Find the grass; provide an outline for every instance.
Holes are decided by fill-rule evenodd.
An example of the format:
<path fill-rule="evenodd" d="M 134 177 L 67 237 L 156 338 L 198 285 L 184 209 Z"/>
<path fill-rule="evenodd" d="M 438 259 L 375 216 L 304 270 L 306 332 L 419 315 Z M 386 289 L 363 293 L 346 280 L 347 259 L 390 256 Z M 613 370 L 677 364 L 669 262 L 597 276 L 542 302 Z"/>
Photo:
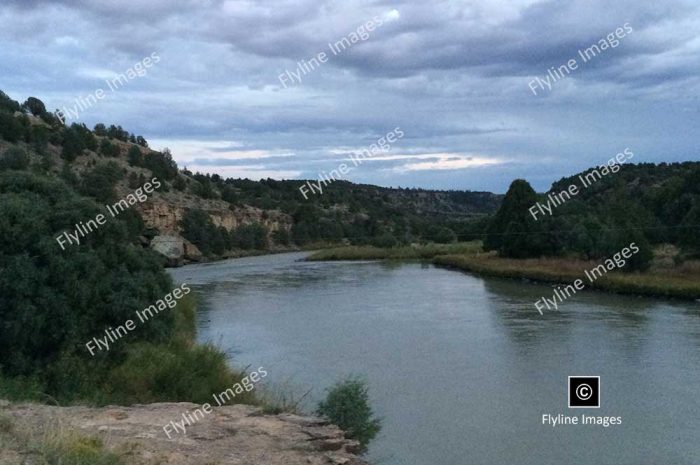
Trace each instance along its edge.
<path fill-rule="evenodd" d="M 394 260 L 421 259 L 431 259 L 438 255 L 451 254 L 471 254 L 475 253 L 481 249 L 481 243 L 477 241 L 472 242 L 468 242 L 449 244 L 432 244 L 386 248 L 371 246 L 349 246 L 326 249 L 318 251 L 306 258 L 310 261 L 347 260 L 389 259 Z"/>
<path fill-rule="evenodd" d="M 360 260 L 375 259 L 384 260 L 431 259 L 435 264 L 478 274 L 506 278 L 524 279 L 552 283 L 570 283 L 577 279 L 582 279 L 587 288 L 624 294 L 628 294 L 686 299 L 700 299 L 700 267 L 697 263 L 689 262 L 679 266 L 657 266 L 646 272 L 636 273 L 611 272 L 591 283 L 586 278 L 583 270 L 590 270 L 601 262 L 589 261 L 567 258 L 510 259 L 498 257 L 492 253 L 482 253 L 482 242 L 474 241 L 465 243 L 445 244 L 435 244 L 386 248 L 367 246 L 351 246 L 334 248 L 317 251 L 306 259 L 312 261 L 339 260 Z"/>
<path fill-rule="evenodd" d="M 105 449 L 103 442 L 100 438 L 94 437 L 83 436 L 73 432 L 56 432 L 45 435 L 47 436 L 38 447 L 39 454 L 41 458 L 40 463 L 48 465 L 125 465 L 127 462 L 119 455 Z"/>
<path fill-rule="evenodd" d="M 34 463 L 38 465 L 125 465 L 132 462 L 123 459 L 123 454 L 107 450 L 99 437 L 86 436 L 73 431 L 69 431 L 57 423 L 45 429 L 34 429 L 27 426 L 16 426 L 11 418 L 5 415 L 0 415 L 0 463 L 14 463 L 22 457 L 31 457 L 31 461 L 25 461 L 21 463 Z"/>
<path fill-rule="evenodd" d="M 671 269 L 654 269 L 641 273 L 629 273 L 611 272 L 591 283 L 585 277 L 584 270 L 590 270 L 600 262 L 561 258 L 519 259 L 507 259 L 485 254 L 479 255 L 444 255 L 433 258 L 435 264 L 484 275 L 508 278 L 526 279 L 552 283 L 570 283 L 577 279 L 582 279 L 586 287 L 601 290 L 625 294 L 629 294 L 687 299 L 700 299 L 700 269 L 695 265 L 690 263 Z"/>

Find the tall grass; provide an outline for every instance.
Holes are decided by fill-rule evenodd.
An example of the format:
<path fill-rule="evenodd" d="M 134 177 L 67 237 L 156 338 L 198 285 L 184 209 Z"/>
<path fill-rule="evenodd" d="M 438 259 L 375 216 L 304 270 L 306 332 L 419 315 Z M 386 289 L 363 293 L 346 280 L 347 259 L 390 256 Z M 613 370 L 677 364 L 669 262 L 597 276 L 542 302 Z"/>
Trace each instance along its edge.
<path fill-rule="evenodd" d="M 354 260 L 387 259 L 397 260 L 406 259 L 430 259 L 438 255 L 451 254 L 473 254 L 479 252 L 482 247 L 480 240 L 479 241 L 468 242 L 449 244 L 431 244 L 385 248 L 370 246 L 348 246 L 321 250 L 314 253 L 307 258 L 307 260 L 314 261 L 341 260 Z"/>
<path fill-rule="evenodd" d="M 687 299 L 700 299 L 700 271 L 691 265 L 669 270 L 655 270 L 639 273 L 610 272 L 591 283 L 585 277 L 584 270 L 589 270 L 597 266 L 599 262 L 559 258 L 521 259 L 508 259 L 485 255 L 478 256 L 456 255 L 444 255 L 433 258 L 436 264 L 485 275 L 508 278 L 528 279 L 537 281 L 557 283 L 569 283 L 582 278 L 586 287 L 624 294 L 629 294 Z"/>

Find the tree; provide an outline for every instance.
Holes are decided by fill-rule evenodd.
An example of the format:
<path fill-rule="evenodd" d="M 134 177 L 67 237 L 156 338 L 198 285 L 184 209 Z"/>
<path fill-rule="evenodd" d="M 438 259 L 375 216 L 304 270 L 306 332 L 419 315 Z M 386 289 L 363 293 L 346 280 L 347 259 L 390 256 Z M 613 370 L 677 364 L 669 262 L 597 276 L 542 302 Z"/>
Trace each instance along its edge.
<path fill-rule="evenodd" d="M 140 149 L 137 145 L 131 145 L 131 146 L 127 154 L 127 159 L 130 166 L 143 166 L 143 156 Z"/>
<path fill-rule="evenodd" d="M 107 136 L 107 130 L 104 124 L 100 123 L 99 123 L 95 125 L 94 130 L 95 135 L 103 137 Z"/>
<path fill-rule="evenodd" d="M 120 149 L 118 145 L 112 143 L 107 139 L 103 139 L 100 144 L 100 153 L 107 157 L 118 157 L 120 153 Z"/>
<path fill-rule="evenodd" d="M 180 222 L 183 237 L 197 246 L 203 254 L 207 255 L 223 253 L 228 238 L 222 236 L 222 231 L 214 225 L 209 214 L 202 210 L 198 209 L 188 209 Z"/>
<path fill-rule="evenodd" d="M 145 155 L 143 166 L 150 170 L 154 176 L 161 180 L 169 180 L 175 178 L 178 174 L 178 170 L 176 162 L 173 160 L 172 155 L 169 149 L 165 148 L 162 153 L 156 152 L 151 152 Z"/>
<path fill-rule="evenodd" d="M 37 98 L 33 97 L 29 97 L 22 105 L 22 109 L 29 112 L 33 115 L 39 117 L 37 116 L 41 116 L 46 112 L 46 108 L 43 102 Z"/>
<path fill-rule="evenodd" d="M 426 239 L 438 243 L 451 243 L 456 241 L 457 237 L 454 231 L 448 227 L 442 226 L 430 228 L 429 229 L 426 235 Z"/>
<path fill-rule="evenodd" d="M 68 162 L 71 162 L 77 158 L 82 152 L 85 147 L 81 136 L 75 128 L 64 128 L 63 135 L 63 144 L 61 156 Z"/>
<path fill-rule="evenodd" d="M 700 198 L 698 203 L 689 211 L 682 221 L 680 227 L 680 244 L 684 247 L 696 253 L 700 252 Z"/>
<path fill-rule="evenodd" d="M 120 218 L 111 219 L 81 239 L 80 245 L 64 244 L 63 249 L 55 240 L 66 231 L 73 232 L 76 224 L 104 211 L 99 204 L 78 195 L 60 179 L 36 175 L 28 171 L 0 172 L 0 319 L 0 365 L 4 376 L 30 376 L 40 373 L 44 380 L 62 371 L 56 368 L 59 361 L 68 356 L 88 364 L 99 358 L 99 365 L 118 363 L 129 344 L 113 344 L 108 353 L 99 353 L 93 358 L 85 348 L 85 342 L 110 327 L 115 328 L 172 290 L 173 285 L 155 253 L 138 246 L 138 235 L 131 232 Z M 170 340 L 174 329 L 174 313 L 164 312 L 129 336 L 131 342 L 145 341 L 152 342 Z M 49 382 L 49 394 L 55 395 L 55 388 Z"/>
<path fill-rule="evenodd" d="M 116 200 L 116 195 L 114 188 L 117 182 L 122 179 L 123 175 L 122 171 L 119 165 L 112 161 L 106 163 L 102 163 L 84 174 L 82 179 L 80 191 L 85 195 L 93 198 L 102 203 L 112 202 Z"/>
<path fill-rule="evenodd" d="M 82 141 L 83 146 L 89 150 L 94 151 L 98 148 L 97 140 L 93 133 L 83 124 L 72 123 L 71 128 L 72 130 L 79 134 Z"/>
<path fill-rule="evenodd" d="M 280 228 L 272 232 L 272 238 L 275 243 L 286 246 L 290 244 L 290 235 L 288 231 L 284 228 Z"/>
<path fill-rule="evenodd" d="M 6 94 L 0 90 L 0 111 L 4 112 L 8 112 L 13 115 L 15 111 L 20 111 L 21 108 L 18 102 L 13 100 Z"/>
<path fill-rule="evenodd" d="M 518 179 L 512 182 L 503 200 L 502 204 L 488 228 L 484 244 L 485 250 L 497 250 L 499 254 L 505 257 L 519 258 L 534 257 L 546 254 L 553 253 L 553 246 L 548 235 L 549 231 L 546 219 L 540 219 L 538 223 L 529 212 L 530 207 L 536 204 L 538 196 L 526 180 Z"/>
<path fill-rule="evenodd" d="M 19 119 L 8 113 L 0 113 L 0 136 L 9 142 L 17 142 L 25 138 L 25 127 L 19 120 Z"/>

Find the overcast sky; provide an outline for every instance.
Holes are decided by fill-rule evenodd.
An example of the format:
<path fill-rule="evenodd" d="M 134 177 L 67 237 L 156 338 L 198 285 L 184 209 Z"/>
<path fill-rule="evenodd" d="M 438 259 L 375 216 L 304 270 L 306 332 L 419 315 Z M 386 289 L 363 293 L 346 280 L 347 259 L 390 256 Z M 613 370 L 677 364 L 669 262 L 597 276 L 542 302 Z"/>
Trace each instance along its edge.
<path fill-rule="evenodd" d="M 50 109 L 76 106 L 76 99 L 106 91 L 96 104 L 79 112 L 78 120 L 92 126 L 98 122 L 121 124 L 127 130 L 143 135 L 155 149 L 170 148 L 181 167 L 233 177 L 318 178 L 398 126 L 406 134 L 389 149 L 353 169 L 346 177 L 350 181 L 392 186 L 504 191 L 514 178 L 526 178 L 541 192 L 559 178 L 604 162 L 629 146 L 636 162 L 697 160 L 700 82 L 700 3 L 696 1 L 585 0 L 549 1 L 513 0 L 436 1 L 212 0 L 2 0 L 0 7 L 0 89 L 21 102 L 29 96 L 41 98 Z M 111 92 L 105 83 L 153 54 L 160 59 L 143 76 L 131 78 L 119 89 Z M 586 63 L 577 53 L 626 25 L 633 31 Z M 573 57 L 579 66 L 566 77 L 533 92 L 529 83 L 537 77 L 544 81 L 548 68 L 564 66 Z M 286 71 L 298 72 L 298 62 L 309 60 L 324 51 L 328 60 L 284 88 L 278 77 Z M 379 27 L 334 56 L 327 45 L 348 38 L 369 20 Z"/>

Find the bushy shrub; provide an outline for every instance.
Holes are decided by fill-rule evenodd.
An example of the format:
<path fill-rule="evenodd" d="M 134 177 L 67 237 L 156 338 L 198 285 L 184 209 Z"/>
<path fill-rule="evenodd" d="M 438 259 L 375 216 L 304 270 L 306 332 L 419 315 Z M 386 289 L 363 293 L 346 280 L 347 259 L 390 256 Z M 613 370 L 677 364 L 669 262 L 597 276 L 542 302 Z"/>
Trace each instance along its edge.
<path fill-rule="evenodd" d="M 43 369 L 68 353 L 83 358 L 91 357 L 83 345 L 91 338 L 104 333 L 105 328 L 114 327 L 133 317 L 136 310 L 142 310 L 172 290 L 173 285 L 155 253 L 136 246 L 138 238 L 119 217 L 110 219 L 96 230 L 80 239 L 80 245 L 65 245 L 64 251 L 55 239 L 66 230 L 75 233 L 75 225 L 94 217 L 104 210 L 93 201 L 78 196 L 63 182 L 22 171 L 0 172 L 0 264 L 0 329 L 0 365 L 5 375 L 31 375 Z M 172 314 L 164 314 L 145 325 L 132 335 L 136 340 L 159 341 L 167 340 L 172 335 L 173 319 Z M 115 346 L 107 355 L 97 354 L 94 359 L 104 359 L 106 363 L 119 357 L 120 346 Z"/>
<path fill-rule="evenodd" d="M 129 150 L 127 154 L 127 159 L 130 166 L 143 166 L 143 156 L 138 146 L 132 145 Z"/>
<path fill-rule="evenodd" d="M 390 232 L 386 232 L 381 235 L 375 238 L 371 242 L 375 247 L 390 248 L 396 246 L 398 242 L 396 238 Z"/>
<path fill-rule="evenodd" d="M 289 245 L 291 240 L 289 232 L 285 228 L 281 228 L 276 230 L 272 234 L 272 238 L 275 243 L 286 246 Z"/>
<path fill-rule="evenodd" d="M 85 195 L 89 196 L 102 203 L 112 202 L 116 200 L 116 194 L 114 189 L 117 182 L 123 178 L 123 172 L 119 165 L 113 162 L 102 163 L 98 165 L 91 170 L 83 174 L 80 191 Z"/>
<path fill-rule="evenodd" d="M 120 150 L 118 145 L 112 143 L 107 139 L 103 139 L 100 143 L 100 152 L 103 156 L 110 157 L 118 157 L 120 153 Z"/>
<path fill-rule="evenodd" d="M 62 152 L 61 154 L 62 158 L 68 162 L 71 162 L 79 156 L 85 148 L 83 137 L 75 128 L 66 128 L 63 132 Z"/>
<path fill-rule="evenodd" d="M 233 233 L 233 245 L 234 247 L 246 250 L 253 249 L 260 250 L 264 250 L 268 248 L 268 231 L 264 226 L 258 223 L 252 223 L 247 225 L 243 225 L 237 228 Z"/>
<path fill-rule="evenodd" d="M 20 120 L 9 113 L 4 113 L 0 112 L 0 136 L 4 139 L 10 142 L 17 142 L 24 139 L 26 134 L 25 127 L 20 121 Z"/>
<path fill-rule="evenodd" d="M 375 417 L 369 402 L 368 388 L 366 382 L 358 378 L 352 377 L 337 383 L 329 389 L 327 396 L 318 406 L 317 413 L 325 417 L 345 431 L 349 438 L 358 440 L 364 449 L 370 441 L 375 438 L 381 429 L 381 421 Z"/>
<path fill-rule="evenodd" d="M 22 170 L 27 169 L 30 163 L 30 159 L 26 152 L 19 148 L 8 148 L 0 157 L 0 171 L 9 170 Z"/>
<path fill-rule="evenodd" d="M 213 223 L 210 216 L 204 211 L 197 209 L 190 209 L 184 214 L 180 223 L 182 230 L 182 236 L 197 246 L 203 254 L 207 255 L 214 254 L 220 255 L 225 251 L 228 241 L 227 233 L 225 229 L 217 228 Z"/>
<path fill-rule="evenodd" d="M 166 147 L 162 153 L 158 152 L 149 152 L 144 157 L 143 166 L 151 171 L 155 177 L 161 180 L 170 180 L 174 178 L 178 175 L 178 170 L 176 162 L 173 160 L 171 152 Z"/>

